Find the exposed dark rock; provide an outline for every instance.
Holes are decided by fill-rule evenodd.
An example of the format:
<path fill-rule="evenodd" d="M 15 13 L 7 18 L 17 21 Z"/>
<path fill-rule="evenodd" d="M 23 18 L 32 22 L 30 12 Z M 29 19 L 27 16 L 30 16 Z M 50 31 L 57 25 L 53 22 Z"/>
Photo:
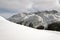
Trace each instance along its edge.
<path fill-rule="evenodd" d="M 53 22 L 55 23 L 48 24 L 48 26 L 47 30 L 49 30 L 60 31 L 60 22 Z"/>
<path fill-rule="evenodd" d="M 21 24 L 22 26 L 23 21 L 19 22 L 16 24 Z"/>
<path fill-rule="evenodd" d="M 34 14 L 38 14 L 42 12 L 38 11 L 36 12 L 34 12 Z"/>
<path fill-rule="evenodd" d="M 37 29 L 44 29 L 44 26 L 38 26 Z"/>
<path fill-rule="evenodd" d="M 51 13 L 48 11 L 43 11 L 46 13 Z"/>
<path fill-rule="evenodd" d="M 51 10 L 53 11 L 49 11 L 55 14 L 56 13 L 57 13 L 59 12 L 55 10 Z"/>
<path fill-rule="evenodd" d="M 32 27 L 33 29 L 33 24 L 31 23 L 30 22 L 29 27 Z"/>

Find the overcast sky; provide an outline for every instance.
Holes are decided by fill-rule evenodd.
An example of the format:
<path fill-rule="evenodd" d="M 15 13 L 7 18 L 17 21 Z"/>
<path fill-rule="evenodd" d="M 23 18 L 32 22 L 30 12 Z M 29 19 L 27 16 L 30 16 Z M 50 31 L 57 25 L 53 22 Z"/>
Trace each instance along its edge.
<path fill-rule="evenodd" d="M 33 10 L 31 11 L 41 10 L 47 10 L 56 9 L 60 10 L 59 8 L 60 8 L 59 0 L 0 0 L 0 14 L 4 16 L 7 16 L 3 14 L 6 13 L 4 14 L 8 13 L 10 16 L 9 12 L 10 13 L 12 14 L 13 13 L 24 12 L 22 11 L 26 12 L 29 11 Z M 35 9 L 36 9 L 37 10 L 35 10 Z"/>

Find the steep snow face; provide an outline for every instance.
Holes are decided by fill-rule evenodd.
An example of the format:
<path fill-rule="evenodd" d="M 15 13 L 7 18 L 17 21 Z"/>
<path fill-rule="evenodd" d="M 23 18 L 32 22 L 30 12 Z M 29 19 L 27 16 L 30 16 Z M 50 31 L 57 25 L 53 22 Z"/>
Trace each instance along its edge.
<path fill-rule="evenodd" d="M 60 32 L 56 32 L 43 30 L 39 30 L 31 28 L 21 25 L 16 24 L 8 21 L 2 17 L 0 15 L 0 40 L 60 40 Z"/>

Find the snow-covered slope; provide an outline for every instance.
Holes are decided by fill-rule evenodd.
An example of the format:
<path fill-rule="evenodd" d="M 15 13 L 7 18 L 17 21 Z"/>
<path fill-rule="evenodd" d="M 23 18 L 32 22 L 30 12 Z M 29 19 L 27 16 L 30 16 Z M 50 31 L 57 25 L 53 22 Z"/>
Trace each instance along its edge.
<path fill-rule="evenodd" d="M 31 28 L 21 25 L 16 24 L 8 21 L 2 17 L 0 15 L 0 40 L 60 40 L 60 32 L 56 32 L 43 30 L 39 30 Z"/>

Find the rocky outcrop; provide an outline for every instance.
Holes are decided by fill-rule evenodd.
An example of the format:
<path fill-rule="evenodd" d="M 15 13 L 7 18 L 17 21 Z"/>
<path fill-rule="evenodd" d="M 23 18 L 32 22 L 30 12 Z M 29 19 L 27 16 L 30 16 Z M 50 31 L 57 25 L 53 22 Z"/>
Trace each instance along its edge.
<path fill-rule="evenodd" d="M 60 31 L 60 22 L 53 22 L 55 23 L 48 24 L 47 30 L 49 30 Z"/>

